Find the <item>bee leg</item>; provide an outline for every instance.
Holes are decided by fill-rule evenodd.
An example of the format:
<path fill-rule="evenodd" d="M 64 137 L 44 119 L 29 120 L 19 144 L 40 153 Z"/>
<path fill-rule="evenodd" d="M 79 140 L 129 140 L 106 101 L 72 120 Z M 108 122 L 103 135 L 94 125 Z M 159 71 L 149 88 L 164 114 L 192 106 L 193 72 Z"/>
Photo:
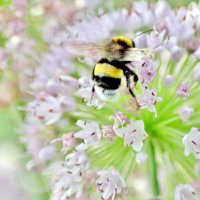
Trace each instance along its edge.
<path fill-rule="evenodd" d="M 135 86 L 136 86 L 139 79 L 138 77 L 134 72 L 133 76 L 133 80 L 135 84 Z"/>
<path fill-rule="evenodd" d="M 94 94 L 95 90 L 94 84 L 92 88 L 92 93 L 90 101 L 91 104 Z"/>
<path fill-rule="evenodd" d="M 123 70 L 127 80 L 128 77 L 129 81 L 129 85 L 130 83 L 130 76 L 133 77 L 133 82 L 135 83 L 135 87 L 139 79 L 136 73 L 130 69 L 126 66 L 122 68 L 124 69 Z M 127 82 L 128 84 L 128 81 Z M 128 85 L 127 86 L 128 88 Z"/>
<path fill-rule="evenodd" d="M 135 99 L 137 107 L 138 109 L 140 107 L 137 100 L 135 95 L 132 89 L 131 90 L 130 76 L 130 72 L 129 71 L 125 71 L 124 74 L 126 78 L 127 83 L 127 87 L 129 91 L 129 92 L 134 99 Z M 137 74 L 136 76 L 134 72 L 133 76 L 134 74 L 134 83 L 135 81 L 135 75 L 137 80 L 137 77 L 138 79 Z M 136 82 L 137 84 L 137 81 Z"/>

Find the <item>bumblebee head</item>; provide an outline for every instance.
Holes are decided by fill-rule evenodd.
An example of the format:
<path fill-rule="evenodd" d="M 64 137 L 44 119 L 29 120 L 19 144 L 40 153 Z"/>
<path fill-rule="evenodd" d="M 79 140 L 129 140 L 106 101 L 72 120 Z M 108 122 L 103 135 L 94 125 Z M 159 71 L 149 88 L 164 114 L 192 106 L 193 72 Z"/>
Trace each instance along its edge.
<path fill-rule="evenodd" d="M 122 46 L 126 48 L 134 48 L 135 46 L 135 45 L 134 41 L 126 37 L 122 36 L 117 36 L 113 38 L 112 41 L 114 43 L 116 43 L 120 45 L 121 46 Z"/>

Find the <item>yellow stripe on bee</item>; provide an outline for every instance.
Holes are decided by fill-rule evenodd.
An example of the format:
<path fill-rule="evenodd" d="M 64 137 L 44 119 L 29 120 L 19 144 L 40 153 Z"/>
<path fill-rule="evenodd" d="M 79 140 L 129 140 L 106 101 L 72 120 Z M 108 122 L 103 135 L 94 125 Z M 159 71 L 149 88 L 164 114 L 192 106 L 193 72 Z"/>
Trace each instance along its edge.
<path fill-rule="evenodd" d="M 114 42 L 122 41 L 126 43 L 129 47 L 133 47 L 133 45 L 132 40 L 127 38 L 123 36 L 118 36 L 112 39 Z"/>
<path fill-rule="evenodd" d="M 94 75 L 99 76 L 107 76 L 113 78 L 121 78 L 123 75 L 123 71 L 120 69 L 108 64 L 105 64 L 97 63 L 95 67 L 94 74 Z"/>

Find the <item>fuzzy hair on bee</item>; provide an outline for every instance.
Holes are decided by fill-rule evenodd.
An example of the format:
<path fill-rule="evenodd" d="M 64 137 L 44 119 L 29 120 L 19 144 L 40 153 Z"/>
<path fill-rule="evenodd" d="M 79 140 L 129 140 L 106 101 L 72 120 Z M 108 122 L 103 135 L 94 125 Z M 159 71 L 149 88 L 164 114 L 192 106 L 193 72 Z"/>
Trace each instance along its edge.
<path fill-rule="evenodd" d="M 74 41 L 70 41 L 70 39 L 67 43 L 68 49 L 73 51 L 80 55 L 89 54 L 91 55 L 96 54 L 97 59 L 97 63 L 101 58 L 106 58 L 110 61 L 115 60 L 122 61 L 135 62 L 140 61 L 145 58 L 152 58 L 153 53 L 150 49 L 146 48 L 135 48 L 135 44 L 133 40 L 130 39 L 123 36 L 117 36 L 112 39 L 112 40 L 108 42 L 104 45 L 88 42 Z"/>
<path fill-rule="evenodd" d="M 135 44 L 133 40 L 122 36 L 115 37 L 105 45 L 98 45 L 93 43 L 87 44 L 89 43 L 80 43 L 78 42 L 73 44 L 73 48 L 74 47 L 80 50 L 91 51 L 95 50 L 99 53 L 100 59 L 96 63 L 93 69 L 92 78 L 94 82 L 93 91 L 95 91 L 99 97 L 103 100 L 113 100 L 117 95 L 120 88 L 122 84 L 122 80 L 125 79 L 127 88 L 132 96 L 137 102 L 135 95 L 131 87 L 132 81 L 135 86 L 138 80 L 138 77 L 134 70 L 127 67 L 127 63 L 128 64 L 134 61 L 135 62 L 140 61 L 145 58 L 152 58 L 152 53 L 149 49 L 145 48 L 135 48 Z"/>

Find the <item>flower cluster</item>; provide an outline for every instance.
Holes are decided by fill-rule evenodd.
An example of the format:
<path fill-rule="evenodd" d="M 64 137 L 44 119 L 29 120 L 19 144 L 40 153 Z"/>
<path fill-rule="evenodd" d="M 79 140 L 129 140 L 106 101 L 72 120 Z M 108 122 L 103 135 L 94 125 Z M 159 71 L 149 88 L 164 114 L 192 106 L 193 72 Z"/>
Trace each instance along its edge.
<path fill-rule="evenodd" d="M 174 196 L 173 190 L 160 192 L 158 175 L 168 170 L 175 178 L 172 182 L 178 185 L 175 191 L 175 199 L 197 199 L 196 189 L 186 184 L 191 182 L 194 178 L 200 179 L 199 175 L 195 173 L 200 158 L 199 103 L 200 67 L 198 63 L 200 58 L 200 5 L 195 3 L 173 10 L 166 1 L 160 0 L 156 3 L 141 1 L 134 2 L 127 8 L 113 9 L 110 3 L 101 8 L 101 1 L 81 0 L 66 3 L 60 0 L 49 0 L 44 2 L 20 0 L 16 0 L 9 8 L 1 8 L 5 14 L 0 16 L 0 32 L 5 38 L 4 45 L 0 48 L 1 70 L 5 72 L 11 68 L 12 76 L 16 74 L 19 81 L 17 87 L 15 83 L 11 86 L 26 104 L 18 107 L 25 111 L 24 122 L 21 129 L 22 139 L 31 158 L 27 165 L 28 169 L 46 172 L 49 168 L 53 168 L 50 175 L 52 179 L 52 200 L 65 199 L 101 199 L 108 200 L 133 198 L 138 196 L 142 199 L 156 198 L 160 196 L 164 199 Z M 132 98 L 125 86 L 120 89 L 119 97 L 114 101 L 103 101 L 94 89 L 94 84 L 91 78 L 92 66 L 99 61 L 99 52 L 95 50 L 83 52 L 79 44 L 95 43 L 104 44 L 119 33 L 124 36 L 127 32 L 137 48 L 146 48 L 152 53 L 151 57 L 140 59 L 126 65 L 137 74 L 139 80 L 136 85 L 130 83 L 136 97 Z M 137 163 L 141 165 L 148 160 L 153 194 L 141 194 L 131 180 L 137 177 L 141 169 L 137 169 Z M 8 85 L 4 82 L 6 95 L 0 99 L 0 104 L 7 102 L 11 98 L 6 90 Z M 141 33 L 147 29 L 152 29 L 147 33 Z M 157 169 L 157 163 L 162 166 Z M 169 173 L 165 173 L 166 180 Z"/>

